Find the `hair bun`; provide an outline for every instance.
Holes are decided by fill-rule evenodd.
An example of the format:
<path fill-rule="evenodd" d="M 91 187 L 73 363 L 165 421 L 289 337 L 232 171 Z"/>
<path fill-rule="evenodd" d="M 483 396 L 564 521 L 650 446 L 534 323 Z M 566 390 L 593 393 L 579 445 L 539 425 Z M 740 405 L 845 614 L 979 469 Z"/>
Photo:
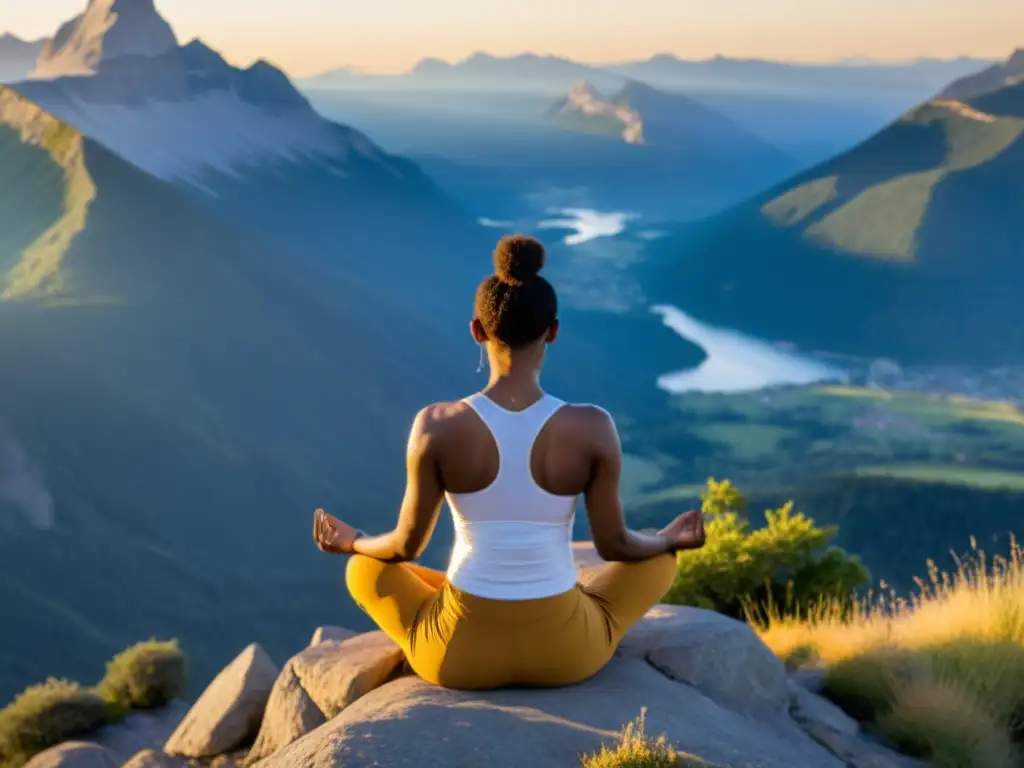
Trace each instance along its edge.
<path fill-rule="evenodd" d="M 519 284 L 536 277 L 545 264 L 546 254 L 543 244 L 537 239 L 524 235 L 510 235 L 501 239 L 494 252 L 494 262 L 496 275 L 504 282 L 511 284 Z"/>

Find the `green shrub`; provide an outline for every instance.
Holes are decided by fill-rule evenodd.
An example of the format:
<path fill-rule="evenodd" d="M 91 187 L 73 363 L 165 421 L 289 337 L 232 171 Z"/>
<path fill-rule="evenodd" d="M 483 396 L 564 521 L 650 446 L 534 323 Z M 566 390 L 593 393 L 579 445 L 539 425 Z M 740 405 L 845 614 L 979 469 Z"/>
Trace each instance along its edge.
<path fill-rule="evenodd" d="M 764 613 L 803 616 L 822 605 L 850 602 L 855 590 L 868 582 L 870 575 L 858 559 L 829 544 L 839 530 L 834 527 L 819 527 L 802 513 L 794 513 L 792 502 L 765 513 L 767 526 L 753 531 L 744 516 L 746 503 L 741 493 L 725 481 L 718 483 L 712 479 L 704 499 L 704 510 L 709 513 L 706 529 L 708 541 L 702 549 L 678 554 L 678 576 L 663 602 L 701 607 L 739 618 L 755 618 Z"/>
<path fill-rule="evenodd" d="M 5 768 L 18 768 L 37 753 L 57 744 L 91 732 L 103 725 L 108 713 L 108 703 L 97 694 L 76 684 L 63 680 L 52 679 L 27 689 L 15 698 L 13 702 L 0 711 L 0 767 Z"/>
<path fill-rule="evenodd" d="M 139 643 L 123 651 L 108 662 L 105 676 L 98 688 L 99 694 L 122 712 L 132 709 L 150 709 L 162 706 L 184 694 L 187 685 L 185 658 L 176 640 L 161 642 L 152 640 Z"/>

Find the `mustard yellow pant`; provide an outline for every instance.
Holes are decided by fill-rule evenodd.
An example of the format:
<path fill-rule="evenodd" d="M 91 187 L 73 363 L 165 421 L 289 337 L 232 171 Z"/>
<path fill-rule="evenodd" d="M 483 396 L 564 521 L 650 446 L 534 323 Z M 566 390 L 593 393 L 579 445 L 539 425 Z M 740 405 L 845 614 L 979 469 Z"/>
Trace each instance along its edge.
<path fill-rule="evenodd" d="M 595 674 L 610 660 L 623 636 L 668 591 L 677 569 L 674 555 L 665 555 L 638 563 L 610 563 L 584 577 L 585 583 L 563 594 L 547 598 L 513 601 L 489 599 L 468 594 L 448 584 L 444 573 L 413 564 L 387 564 L 358 554 L 350 558 L 346 573 L 347 587 L 355 603 L 402 648 L 413 670 L 426 681 L 448 688 L 478 690 L 514 686 L 562 686 L 580 682 Z"/>

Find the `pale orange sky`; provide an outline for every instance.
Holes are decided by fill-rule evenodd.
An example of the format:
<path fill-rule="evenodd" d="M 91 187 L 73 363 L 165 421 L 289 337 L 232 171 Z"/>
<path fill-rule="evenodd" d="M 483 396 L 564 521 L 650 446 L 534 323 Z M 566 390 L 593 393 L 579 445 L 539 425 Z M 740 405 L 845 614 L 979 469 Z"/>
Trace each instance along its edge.
<path fill-rule="evenodd" d="M 645 57 L 668 51 L 684 58 L 698 59 L 718 55 L 797 61 L 826 61 L 857 56 L 896 59 L 930 56 L 948 58 L 967 55 L 1000 59 L 1024 44 L 1024 0 L 504 0 L 370 0 L 363 2 L 324 0 L 157 0 L 157 5 L 184 41 L 198 36 L 240 65 L 265 57 L 299 77 L 346 64 L 377 72 L 405 71 L 426 55 L 455 61 L 481 49 L 501 56 L 527 51 L 556 54 L 590 63 Z M 0 27 L 30 38 L 53 33 L 59 23 L 84 9 L 87 0 L 9 0 L 0 11 Z"/>

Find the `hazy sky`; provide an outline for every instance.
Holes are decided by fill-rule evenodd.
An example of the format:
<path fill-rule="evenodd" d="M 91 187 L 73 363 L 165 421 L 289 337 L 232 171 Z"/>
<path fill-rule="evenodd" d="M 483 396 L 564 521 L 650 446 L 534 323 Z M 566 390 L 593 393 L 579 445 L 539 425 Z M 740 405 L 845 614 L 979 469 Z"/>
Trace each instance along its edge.
<path fill-rule="evenodd" d="M 900 59 L 922 56 L 951 57 L 967 55 L 1001 58 L 1024 44 L 1024 0 L 157 0 L 157 5 L 184 41 L 199 36 L 237 64 L 265 57 L 298 76 L 350 64 L 371 71 L 401 71 L 427 55 L 453 60 L 483 49 L 499 56 L 528 51 L 561 55 L 589 62 L 604 62 L 670 52 L 685 58 L 706 58 L 715 54 L 817 62 L 859 56 Z M 58 24 L 84 8 L 87 0 L 0 0 L 0 26 L 23 36 L 51 35 Z"/>

